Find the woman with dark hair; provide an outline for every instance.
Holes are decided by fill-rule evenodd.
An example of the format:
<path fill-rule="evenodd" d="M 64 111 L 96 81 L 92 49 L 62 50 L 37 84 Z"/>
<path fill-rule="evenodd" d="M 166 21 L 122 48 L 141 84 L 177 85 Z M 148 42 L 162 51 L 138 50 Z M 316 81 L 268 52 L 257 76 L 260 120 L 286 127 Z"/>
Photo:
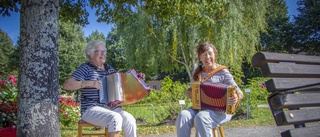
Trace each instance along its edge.
<path fill-rule="evenodd" d="M 209 42 L 205 42 L 201 43 L 197 46 L 197 56 L 199 61 L 199 65 L 196 69 L 193 75 L 193 81 L 203 81 L 207 82 L 211 84 L 217 84 L 232 85 L 236 86 L 236 94 L 228 99 L 228 103 L 232 104 L 236 104 L 239 100 L 243 98 L 243 94 L 242 92 L 235 82 L 233 77 L 231 73 L 230 73 L 228 69 L 223 69 L 217 72 L 211 76 L 208 74 L 222 65 L 216 63 L 216 59 L 218 52 L 216 48 Z M 191 127 L 195 126 L 197 133 L 198 137 L 212 137 L 212 129 L 217 127 L 231 120 L 232 115 L 217 111 L 208 109 L 202 110 L 195 110 L 191 107 L 186 110 L 182 110 L 178 116 L 176 120 L 177 137 L 189 137 L 191 133 Z M 186 96 L 191 99 L 192 97 L 192 92 L 190 87 L 186 92 Z"/>

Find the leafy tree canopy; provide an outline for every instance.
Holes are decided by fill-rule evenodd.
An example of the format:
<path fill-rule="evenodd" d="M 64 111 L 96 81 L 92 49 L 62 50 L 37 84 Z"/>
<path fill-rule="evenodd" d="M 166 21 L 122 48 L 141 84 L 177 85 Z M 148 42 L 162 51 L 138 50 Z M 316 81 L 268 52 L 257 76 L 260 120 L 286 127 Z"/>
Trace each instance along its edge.
<path fill-rule="evenodd" d="M 296 44 L 295 42 L 291 50 L 295 53 L 299 53 L 303 52 L 307 54 L 314 55 L 320 55 L 320 4 L 320 0 L 299 0 L 298 3 L 298 8 L 299 12 L 298 16 L 295 17 L 295 36 Z"/>
<path fill-rule="evenodd" d="M 0 29 L 0 61 L 0 78 L 1 80 L 1 76 L 6 76 L 11 72 L 10 65 L 10 57 L 11 55 L 14 51 L 13 43 L 11 39 L 10 38 L 7 33 L 6 33 Z"/>
<path fill-rule="evenodd" d="M 125 51 L 127 67 L 136 68 L 149 74 L 154 75 L 160 70 L 164 72 L 171 72 L 185 69 L 191 78 L 191 71 L 196 67 L 197 61 L 195 54 L 195 49 L 197 44 L 204 41 L 210 41 L 216 46 L 219 51 L 218 63 L 229 66 L 231 71 L 236 74 L 237 79 L 243 76 L 241 69 L 241 62 L 244 60 L 249 61 L 251 56 L 256 52 L 255 48 L 259 41 L 260 32 L 265 30 L 266 23 L 265 20 L 266 8 L 270 4 L 270 0 L 261 0 L 257 1 L 253 0 L 246 1 L 232 0 L 227 1 L 217 0 L 213 1 L 205 0 L 186 1 L 176 0 L 165 1 L 159 0 L 149 1 L 143 0 L 139 1 L 135 0 L 107 1 L 102 0 L 78 1 L 68 1 L 60 0 L 60 18 L 64 21 L 66 20 L 74 22 L 83 26 L 87 24 L 88 13 L 85 9 L 86 5 L 97 9 L 96 15 L 99 16 L 98 22 L 114 23 L 118 28 L 118 36 L 122 40 Z"/>
<path fill-rule="evenodd" d="M 97 30 L 94 31 L 90 34 L 88 38 L 86 38 L 87 42 L 91 41 L 96 40 L 106 41 L 106 38 L 103 33 L 102 33 Z"/>
<path fill-rule="evenodd" d="M 84 35 L 82 31 L 82 27 L 75 24 L 69 21 L 65 22 L 63 21 L 59 21 L 59 41 L 58 39 L 59 45 L 59 83 L 62 84 L 73 72 L 77 67 L 86 62 L 85 52 L 86 41 Z"/>
<path fill-rule="evenodd" d="M 149 72 L 157 73 L 159 69 L 165 72 L 171 72 L 184 69 L 188 71 L 191 78 L 191 72 L 196 66 L 197 60 L 194 52 L 197 44 L 204 41 L 210 41 L 218 48 L 219 52 L 218 63 L 226 65 L 230 67 L 232 72 L 237 73 L 238 78 L 242 77 L 241 65 L 243 60 L 249 61 L 251 56 L 256 52 L 255 48 L 259 41 L 260 32 L 264 31 L 266 24 L 265 20 L 266 8 L 269 4 L 270 0 L 252 1 L 240 1 L 236 0 L 226 1 L 181 1 L 177 0 L 165 1 L 136 1 L 129 0 L 125 1 L 112 1 L 99 7 L 97 13 L 100 16 L 99 21 L 103 21 L 116 24 L 119 29 L 119 33 L 125 42 L 127 59 L 128 65 L 140 69 L 148 69 Z"/>

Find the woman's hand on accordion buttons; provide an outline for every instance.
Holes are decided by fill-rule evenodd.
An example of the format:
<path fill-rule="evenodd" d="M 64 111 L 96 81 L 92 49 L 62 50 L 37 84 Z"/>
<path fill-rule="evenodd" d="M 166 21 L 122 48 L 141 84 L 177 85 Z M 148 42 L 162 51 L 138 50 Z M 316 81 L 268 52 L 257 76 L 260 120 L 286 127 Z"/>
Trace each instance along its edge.
<path fill-rule="evenodd" d="M 186 97 L 190 98 L 191 100 L 192 98 L 192 91 L 190 87 L 186 92 Z"/>
<path fill-rule="evenodd" d="M 237 94 L 233 94 L 233 96 L 231 97 L 229 97 L 228 101 L 228 105 L 234 106 L 234 104 L 235 106 L 238 101 L 238 95 Z"/>

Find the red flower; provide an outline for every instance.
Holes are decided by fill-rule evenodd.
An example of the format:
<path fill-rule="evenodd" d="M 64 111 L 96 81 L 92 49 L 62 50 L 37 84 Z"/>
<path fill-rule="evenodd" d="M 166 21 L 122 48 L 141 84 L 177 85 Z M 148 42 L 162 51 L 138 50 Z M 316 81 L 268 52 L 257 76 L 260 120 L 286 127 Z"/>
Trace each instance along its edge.
<path fill-rule="evenodd" d="M 265 88 L 265 83 L 263 83 L 261 84 L 260 85 L 261 88 Z"/>
<path fill-rule="evenodd" d="M 1 86 L 5 86 L 6 84 L 6 80 L 0 80 L 0 84 Z"/>
<path fill-rule="evenodd" d="M 64 113 L 64 115 L 67 119 L 68 118 L 68 114 Z"/>
<path fill-rule="evenodd" d="M 12 75 L 10 75 L 8 79 L 9 79 L 9 80 L 12 84 L 16 85 L 16 80 L 14 76 Z"/>

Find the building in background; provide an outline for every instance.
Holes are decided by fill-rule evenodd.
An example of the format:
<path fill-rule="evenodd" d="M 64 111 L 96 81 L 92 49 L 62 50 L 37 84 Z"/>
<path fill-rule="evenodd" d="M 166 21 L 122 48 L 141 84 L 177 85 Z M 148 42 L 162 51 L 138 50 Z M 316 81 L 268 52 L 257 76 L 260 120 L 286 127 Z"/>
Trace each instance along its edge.
<path fill-rule="evenodd" d="M 147 83 L 150 88 L 154 90 L 160 90 L 161 86 L 161 83 L 164 81 L 162 80 L 154 80 L 150 81 Z"/>

